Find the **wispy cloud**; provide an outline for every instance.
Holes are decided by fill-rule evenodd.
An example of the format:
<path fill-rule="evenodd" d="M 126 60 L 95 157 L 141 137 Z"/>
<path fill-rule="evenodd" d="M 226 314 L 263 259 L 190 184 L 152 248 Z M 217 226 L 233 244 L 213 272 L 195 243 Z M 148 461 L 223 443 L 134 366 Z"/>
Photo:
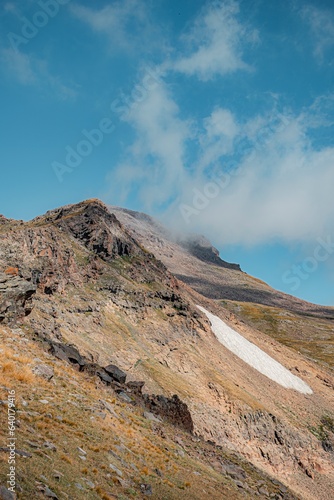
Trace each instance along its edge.
<path fill-rule="evenodd" d="M 186 115 L 178 105 L 170 87 L 161 80 L 143 102 L 136 106 L 125 119 L 135 133 L 135 139 L 112 174 L 113 194 L 135 195 L 146 209 L 156 210 L 169 205 L 165 215 L 182 229 L 204 232 L 222 244 L 259 244 L 274 240 L 285 242 L 308 241 L 334 229 L 334 204 L 332 194 L 334 182 L 334 148 L 312 142 L 313 132 L 333 124 L 326 117 L 326 106 L 334 102 L 333 95 L 318 96 L 313 105 L 295 112 L 284 109 L 280 104 L 281 97 L 275 93 L 271 94 L 265 110 L 246 117 L 242 112 L 233 111 L 226 106 L 215 106 L 206 116 L 195 119 Z M 258 39 L 257 31 L 240 23 L 238 2 L 232 1 L 208 3 L 196 19 L 186 38 L 188 50 L 175 61 L 161 64 L 169 76 L 172 70 L 206 81 L 239 70 L 249 70 L 242 48 Z M 190 224 L 185 224 L 179 207 L 183 205 L 193 206 L 194 193 L 198 196 L 206 185 L 216 177 L 232 172 L 237 175 L 230 175 L 229 182 L 214 195 L 212 190 L 204 209 L 194 211 Z"/>
<path fill-rule="evenodd" d="M 118 165 L 117 174 L 112 176 L 113 184 L 126 195 L 134 189 L 144 206 L 152 210 L 160 208 L 167 201 L 175 200 L 165 215 L 180 229 L 201 231 L 214 238 L 218 244 L 257 244 L 277 240 L 287 242 L 306 241 L 333 230 L 334 208 L 332 189 L 334 182 L 334 147 L 314 148 L 308 135 L 309 129 L 315 125 L 312 115 L 305 112 L 295 116 L 290 113 L 280 114 L 275 110 L 270 113 L 255 116 L 244 123 L 239 123 L 233 113 L 227 109 L 216 108 L 202 123 L 195 124 L 183 118 L 166 85 L 162 84 L 149 94 L 148 99 L 135 109 L 126 121 L 135 129 L 136 137 L 123 162 Z M 185 224 L 180 212 L 180 206 L 186 204 L 191 207 L 195 193 L 201 193 L 208 180 L 227 172 L 232 158 L 235 172 L 227 186 L 210 199 L 204 210 L 196 210 L 189 224 Z M 197 161 L 191 162 L 188 156 L 189 149 L 196 153 Z M 243 149 L 244 141 L 249 145 Z"/>
<path fill-rule="evenodd" d="M 19 83 L 26 86 L 36 86 L 44 89 L 48 89 L 56 98 L 61 100 L 72 99 L 77 96 L 77 89 L 75 85 L 67 85 L 62 81 L 61 77 L 53 75 L 49 70 L 47 61 L 38 58 L 33 55 L 11 48 L 0 48 L 0 58 L 2 70 L 4 71 Z"/>
<path fill-rule="evenodd" d="M 6 68 L 18 81 L 20 83 L 24 85 L 33 84 L 36 82 L 36 74 L 33 68 L 31 57 L 28 55 L 10 48 L 3 48 L 0 52 L 0 59 L 2 63 Z"/>
<path fill-rule="evenodd" d="M 194 75 L 204 81 L 210 80 L 217 75 L 224 75 L 241 69 L 246 70 L 251 68 L 243 59 L 243 48 L 248 43 L 258 41 L 258 34 L 256 30 L 251 30 L 238 20 L 239 7 L 238 3 L 233 0 L 223 1 L 213 2 L 209 4 L 201 11 L 189 33 L 185 37 L 185 41 L 188 47 L 187 55 L 179 57 L 172 66 L 176 70 L 188 75 Z"/>
<path fill-rule="evenodd" d="M 329 92 L 323 95 L 318 96 L 313 103 L 305 112 L 307 116 L 309 127 L 315 129 L 325 127 L 330 127 L 334 126 L 334 93 Z"/>
<path fill-rule="evenodd" d="M 236 118 L 230 110 L 221 108 L 215 108 L 212 112 L 203 122 L 203 130 L 199 134 L 199 143 L 200 147 L 199 158 L 196 164 L 196 168 L 197 172 L 202 174 L 209 167 L 213 168 L 218 160 L 223 156 L 233 151 L 233 142 L 240 132 L 240 126 L 237 122 Z"/>
<path fill-rule="evenodd" d="M 100 9 L 88 7 L 78 4 L 71 5 L 71 13 L 78 19 L 90 27 L 93 31 L 107 36 L 109 40 L 109 46 L 110 50 L 118 51 L 120 50 L 134 52 L 140 47 L 142 54 L 146 46 L 149 53 L 158 41 L 161 48 L 163 45 L 163 41 L 154 25 L 150 19 L 150 12 L 145 3 L 138 0 L 119 0 Z"/>
<path fill-rule="evenodd" d="M 191 123 L 181 119 L 179 115 L 180 112 L 165 83 L 161 82 L 151 89 L 146 99 L 133 108 L 125 120 L 131 125 L 135 132 L 135 139 L 131 147 L 126 150 L 124 160 L 117 166 L 116 171 L 112 175 L 112 186 L 117 178 L 117 195 L 121 186 L 125 195 L 132 189 L 136 189 L 143 204 L 146 208 L 162 204 L 168 200 L 170 196 L 175 196 L 175 193 L 184 181 L 186 149 L 187 143 L 191 135 Z"/>
<path fill-rule="evenodd" d="M 306 5 L 301 10 L 301 16 L 306 21 L 310 28 L 314 39 L 314 55 L 318 58 L 319 62 L 323 62 L 323 60 L 326 50 L 334 46 L 334 17 L 333 10 L 326 9 L 322 9 L 314 5 Z"/>

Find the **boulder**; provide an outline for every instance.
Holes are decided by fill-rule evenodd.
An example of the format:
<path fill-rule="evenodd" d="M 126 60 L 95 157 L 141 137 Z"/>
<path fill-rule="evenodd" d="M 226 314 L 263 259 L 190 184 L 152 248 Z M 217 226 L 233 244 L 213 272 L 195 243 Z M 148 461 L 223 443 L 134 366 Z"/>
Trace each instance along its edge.
<path fill-rule="evenodd" d="M 50 353 L 59 359 L 65 360 L 77 366 L 79 368 L 80 372 L 86 364 L 84 357 L 80 355 L 79 351 L 73 346 L 68 345 L 54 342 L 50 342 Z"/>
<path fill-rule="evenodd" d="M 0 499 L 3 500 L 14 500 L 16 499 L 16 495 L 5 487 L 6 486 L 0 486 Z"/>
<path fill-rule="evenodd" d="M 108 385 L 110 385 L 113 381 L 113 379 L 105 372 L 103 368 L 100 369 L 96 371 L 96 375 L 105 383 Z"/>
<path fill-rule="evenodd" d="M 126 380 L 126 373 L 124 372 L 115 365 L 111 364 L 105 367 L 104 368 L 104 369 L 113 379 L 122 384 L 124 384 Z"/>

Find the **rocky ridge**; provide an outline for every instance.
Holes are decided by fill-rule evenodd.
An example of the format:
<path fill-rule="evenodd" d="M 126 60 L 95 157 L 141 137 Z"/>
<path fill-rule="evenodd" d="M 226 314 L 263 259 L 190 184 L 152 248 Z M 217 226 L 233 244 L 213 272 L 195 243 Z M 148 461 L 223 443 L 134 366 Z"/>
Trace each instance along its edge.
<path fill-rule="evenodd" d="M 163 227 L 159 222 L 144 214 L 113 206 L 109 210 L 114 213 L 131 234 L 140 242 L 145 242 L 146 247 L 158 257 L 174 275 L 203 295 L 211 299 L 249 302 L 282 308 L 282 309 L 319 317 L 327 317 L 334 320 L 334 308 L 318 306 L 299 299 L 295 297 L 273 289 L 264 282 L 241 271 L 240 265 L 229 263 L 221 259 L 219 253 L 205 237 L 193 235 L 187 236 L 181 236 Z"/>

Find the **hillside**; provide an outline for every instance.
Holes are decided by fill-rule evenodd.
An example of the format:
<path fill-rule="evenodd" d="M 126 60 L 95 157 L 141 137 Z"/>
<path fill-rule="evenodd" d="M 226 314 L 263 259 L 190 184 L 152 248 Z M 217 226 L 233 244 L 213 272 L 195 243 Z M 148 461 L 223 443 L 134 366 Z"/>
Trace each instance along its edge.
<path fill-rule="evenodd" d="M 326 499 L 333 488 L 333 449 L 334 385 L 328 359 L 315 363 L 316 339 L 308 358 L 289 345 L 289 329 L 285 329 L 286 338 L 278 338 L 279 329 L 270 330 L 268 315 L 262 318 L 260 308 L 255 319 L 241 308 L 246 304 L 279 309 L 282 313 L 310 321 L 315 335 L 324 334 L 321 325 L 332 321 L 332 309 L 313 306 L 280 293 L 242 272 L 237 265 L 224 262 L 205 239 L 192 238 L 179 242 L 173 240 L 167 231 L 147 216 L 115 208 L 110 209 L 96 199 L 60 208 L 27 222 L 2 219 L 0 225 L 0 326 L 2 338 L 0 369 L 2 395 L 1 418 L 6 419 L 6 392 L 15 384 L 18 421 L 18 450 L 24 450 L 29 457 L 18 455 L 17 498 L 47 496 L 49 487 L 58 498 L 142 498 L 148 494 L 153 498 L 283 498 Z M 307 394 L 284 387 L 246 363 L 218 341 L 205 314 L 197 308 L 198 304 L 211 312 L 309 386 L 313 393 Z M 6 445 L 1 448 L 1 483 L 5 483 L 7 471 Z M 46 365 L 54 370 L 50 381 L 36 372 L 36 365 Z M 6 443 L 6 427 L 4 423 L 1 440 Z"/>
<path fill-rule="evenodd" d="M 204 296 L 219 302 L 242 320 L 254 328 L 322 363 L 327 367 L 334 368 L 334 307 L 326 307 L 315 305 L 273 289 L 262 281 L 243 272 L 237 264 L 230 264 L 219 258 L 218 252 L 205 238 L 177 236 L 150 217 L 145 214 L 111 206 L 111 210 L 138 241 L 145 242 L 146 247 L 156 255 L 176 277 Z"/>

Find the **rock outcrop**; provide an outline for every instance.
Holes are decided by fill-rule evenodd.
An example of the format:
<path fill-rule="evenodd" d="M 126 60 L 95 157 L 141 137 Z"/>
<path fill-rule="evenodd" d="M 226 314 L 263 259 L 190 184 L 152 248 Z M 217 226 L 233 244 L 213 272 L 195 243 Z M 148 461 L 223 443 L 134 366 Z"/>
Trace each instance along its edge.
<path fill-rule="evenodd" d="M 145 394 L 144 397 L 145 404 L 152 412 L 158 414 L 173 424 L 178 426 L 189 432 L 193 433 L 194 426 L 190 411 L 185 403 L 181 401 L 178 395 L 173 395 L 171 399 L 162 395 L 149 395 L 151 396 Z"/>
<path fill-rule="evenodd" d="M 11 324 L 28 315 L 32 309 L 32 297 L 36 291 L 36 286 L 30 281 L 24 279 L 19 276 L 5 273 L 0 273 L 0 322 Z"/>
<path fill-rule="evenodd" d="M 236 270 L 237 271 L 241 271 L 240 264 L 230 263 L 223 260 L 219 255 L 219 251 L 213 246 L 209 240 L 203 236 L 193 235 L 182 239 L 178 239 L 177 242 L 180 246 L 186 249 L 189 253 L 191 255 L 204 262 L 210 263 L 223 268 Z"/>

